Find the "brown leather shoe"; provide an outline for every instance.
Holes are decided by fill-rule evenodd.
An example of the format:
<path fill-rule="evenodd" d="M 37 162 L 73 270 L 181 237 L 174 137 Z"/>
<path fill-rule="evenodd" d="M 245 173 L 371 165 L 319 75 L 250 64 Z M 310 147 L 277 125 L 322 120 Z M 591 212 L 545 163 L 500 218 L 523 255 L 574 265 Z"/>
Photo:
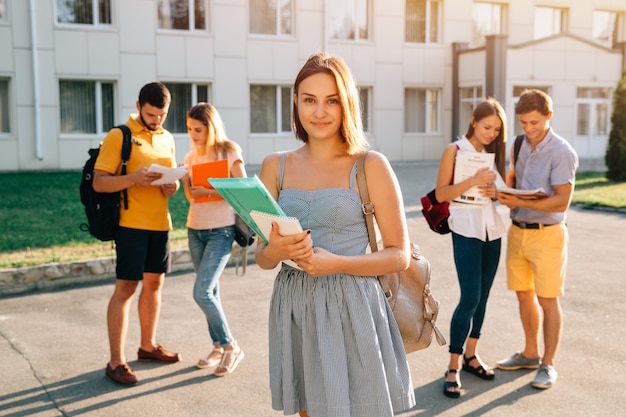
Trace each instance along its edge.
<path fill-rule="evenodd" d="M 127 364 L 123 364 L 119 365 L 114 369 L 107 363 L 105 374 L 108 378 L 117 383 L 123 385 L 135 385 L 138 381 L 131 368 Z"/>
<path fill-rule="evenodd" d="M 172 362 L 177 362 L 183 359 L 179 353 L 169 352 L 165 347 L 159 344 L 150 352 L 139 348 L 138 353 L 138 360 L 143 361 L 149 361 Z"/>

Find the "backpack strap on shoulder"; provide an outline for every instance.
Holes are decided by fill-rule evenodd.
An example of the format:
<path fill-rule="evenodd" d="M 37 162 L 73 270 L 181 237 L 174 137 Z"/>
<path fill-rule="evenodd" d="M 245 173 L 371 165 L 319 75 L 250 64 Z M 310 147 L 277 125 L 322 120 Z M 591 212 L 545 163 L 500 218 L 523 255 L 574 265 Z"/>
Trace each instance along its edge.
<path fill-rule="evenodd" d="M 122 124 L 115 127 L 119 128 L 123 134 L 123 140 L 122 144 L 121 157 L 122 162 L 121 175 L 126 175 L 127 171 L 127 164 L 130 157 L 131 152 L 132 148 L 132 134 L 129 128 L 124 124 Z M 124 205 L 124 209 L 128 209 L 128 194 L 127 189 L 122 190 Z"/>

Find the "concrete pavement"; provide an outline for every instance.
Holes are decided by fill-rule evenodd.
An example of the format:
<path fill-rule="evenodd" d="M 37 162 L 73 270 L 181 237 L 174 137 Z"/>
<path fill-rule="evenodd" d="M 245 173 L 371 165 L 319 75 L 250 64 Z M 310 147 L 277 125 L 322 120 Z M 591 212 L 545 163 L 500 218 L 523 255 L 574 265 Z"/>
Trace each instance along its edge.
<path fill-rule="evenodd" d="M 0 416 L 133 416 L 187 416 L 276 417 L 283 413 L 271 410 L 268 376 L 267 312 L 275 271 L 264 271 L 250 264 L 244 277 L 236 276 L 233 268 L 227 269 L 221 280 L 223 302 L 232 330 L 247 355 L 235 373 L 223 378 L 212 377 L 209 371 L 195 369 L 197 358 L 208 353 L 210 344 L 203 316 L 191 297 L 194 276 L 189 273 L 170 274 L 164 288 L 158 340 L 172 350 L 183 353 L 183 361 L 172 365 L 160 365 L 136 361 L 139 331 L 134 300 L 125 354 L 141 382 L 130 388 L 119 387 L 104 378 L 104 368 L 109 356 L 105 320 L 106 307 L 113 288 L 111 284 L 97 284 L 0 298 Z M 626 215 L 571 208 L 568 218 L 570 235 L 569 268 L 562 305 L 564 313 L 564 333 L 557 361 L 559 380 L 554 388 L 542 392 L 529 386 L 535 371 L 498 371 L 494 381 L 484 381 L 466 373 L 460 373 L 465 394 L 458 400 L 443 397 L 442 390 L 443 374 L 448 361 L 447 346 L 441 348 L 434 341 L 430 348 L 408 355 L 418 405 L 400 416 L 611 416 L 624 416 L 626 378 L 624 352 L 626 337 L 625 269 Z M 458 299 L 458 287 L 453 263 L 450 236 L 440 236 L 430 231 L 421 215 L 419 198 L 434 185 L 437 165 L 426 163 L 394 165 L 404 194 L 411 237 L 432 264 L 432 291 L 442 304 L 438 324 L 448 338 L 450 317 Z M 523 339 L 515 295 L 506 289 L 504 264 L 502 260 L 491 295 L 479 351 L 485 361 L 492 364 L 522 348 Z M 501 207 L 501 215 L 508 221 L 507 210 Z"/>

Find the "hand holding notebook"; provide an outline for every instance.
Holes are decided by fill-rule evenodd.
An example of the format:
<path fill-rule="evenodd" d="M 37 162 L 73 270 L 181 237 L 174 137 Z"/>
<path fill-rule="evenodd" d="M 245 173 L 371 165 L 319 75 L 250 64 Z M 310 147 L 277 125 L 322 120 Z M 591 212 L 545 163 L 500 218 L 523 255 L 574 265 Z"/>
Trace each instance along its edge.
<path fill-rule="evenodd" d="M 256 210 L 251 210 L 250 215 L 261 231 L 262 235 L 261 237 L 266 243 L 268 242 L 272 227 L 272 222 L 278 223 L 279 229 L 278 231 L 280 235 L 285 236 L 301 233 L 303 230 L 299 221 L 297 218 L 271 214 Z"/>

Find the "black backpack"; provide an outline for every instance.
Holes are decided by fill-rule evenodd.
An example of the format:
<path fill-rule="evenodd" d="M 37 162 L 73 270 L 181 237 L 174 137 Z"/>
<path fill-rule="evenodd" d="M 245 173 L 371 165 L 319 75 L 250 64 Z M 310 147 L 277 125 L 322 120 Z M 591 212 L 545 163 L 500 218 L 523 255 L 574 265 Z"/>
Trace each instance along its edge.
<path fill-rule="evenodd" d="M 102 241 L 109 241 L 114 240 L 115 234 L 119 226 L 120 212 L 120 192 L 106 193 L 99 193 L 93 190 L 93 185 L 94 167 L 100 151 L 100 147 L 88 149 L 89 158 L 84 165 L 79 189 L 81 201 L 85 208 L 87 223 L 83 223 L 79 226 L 81 231 L 88 232 L 96 238 Z M 122 162 L 121 175 L 126 175 L 127 163 L 130 157 L 132 142 L 132 137 L 130 129 L 125 125 L 115 126 L 123 131 L 123 141 L 121 155 Z M 122 192 L 124 201 L 124 208 L 128 210 L 128 198 L 127 191 L 125 188 Z"/>

